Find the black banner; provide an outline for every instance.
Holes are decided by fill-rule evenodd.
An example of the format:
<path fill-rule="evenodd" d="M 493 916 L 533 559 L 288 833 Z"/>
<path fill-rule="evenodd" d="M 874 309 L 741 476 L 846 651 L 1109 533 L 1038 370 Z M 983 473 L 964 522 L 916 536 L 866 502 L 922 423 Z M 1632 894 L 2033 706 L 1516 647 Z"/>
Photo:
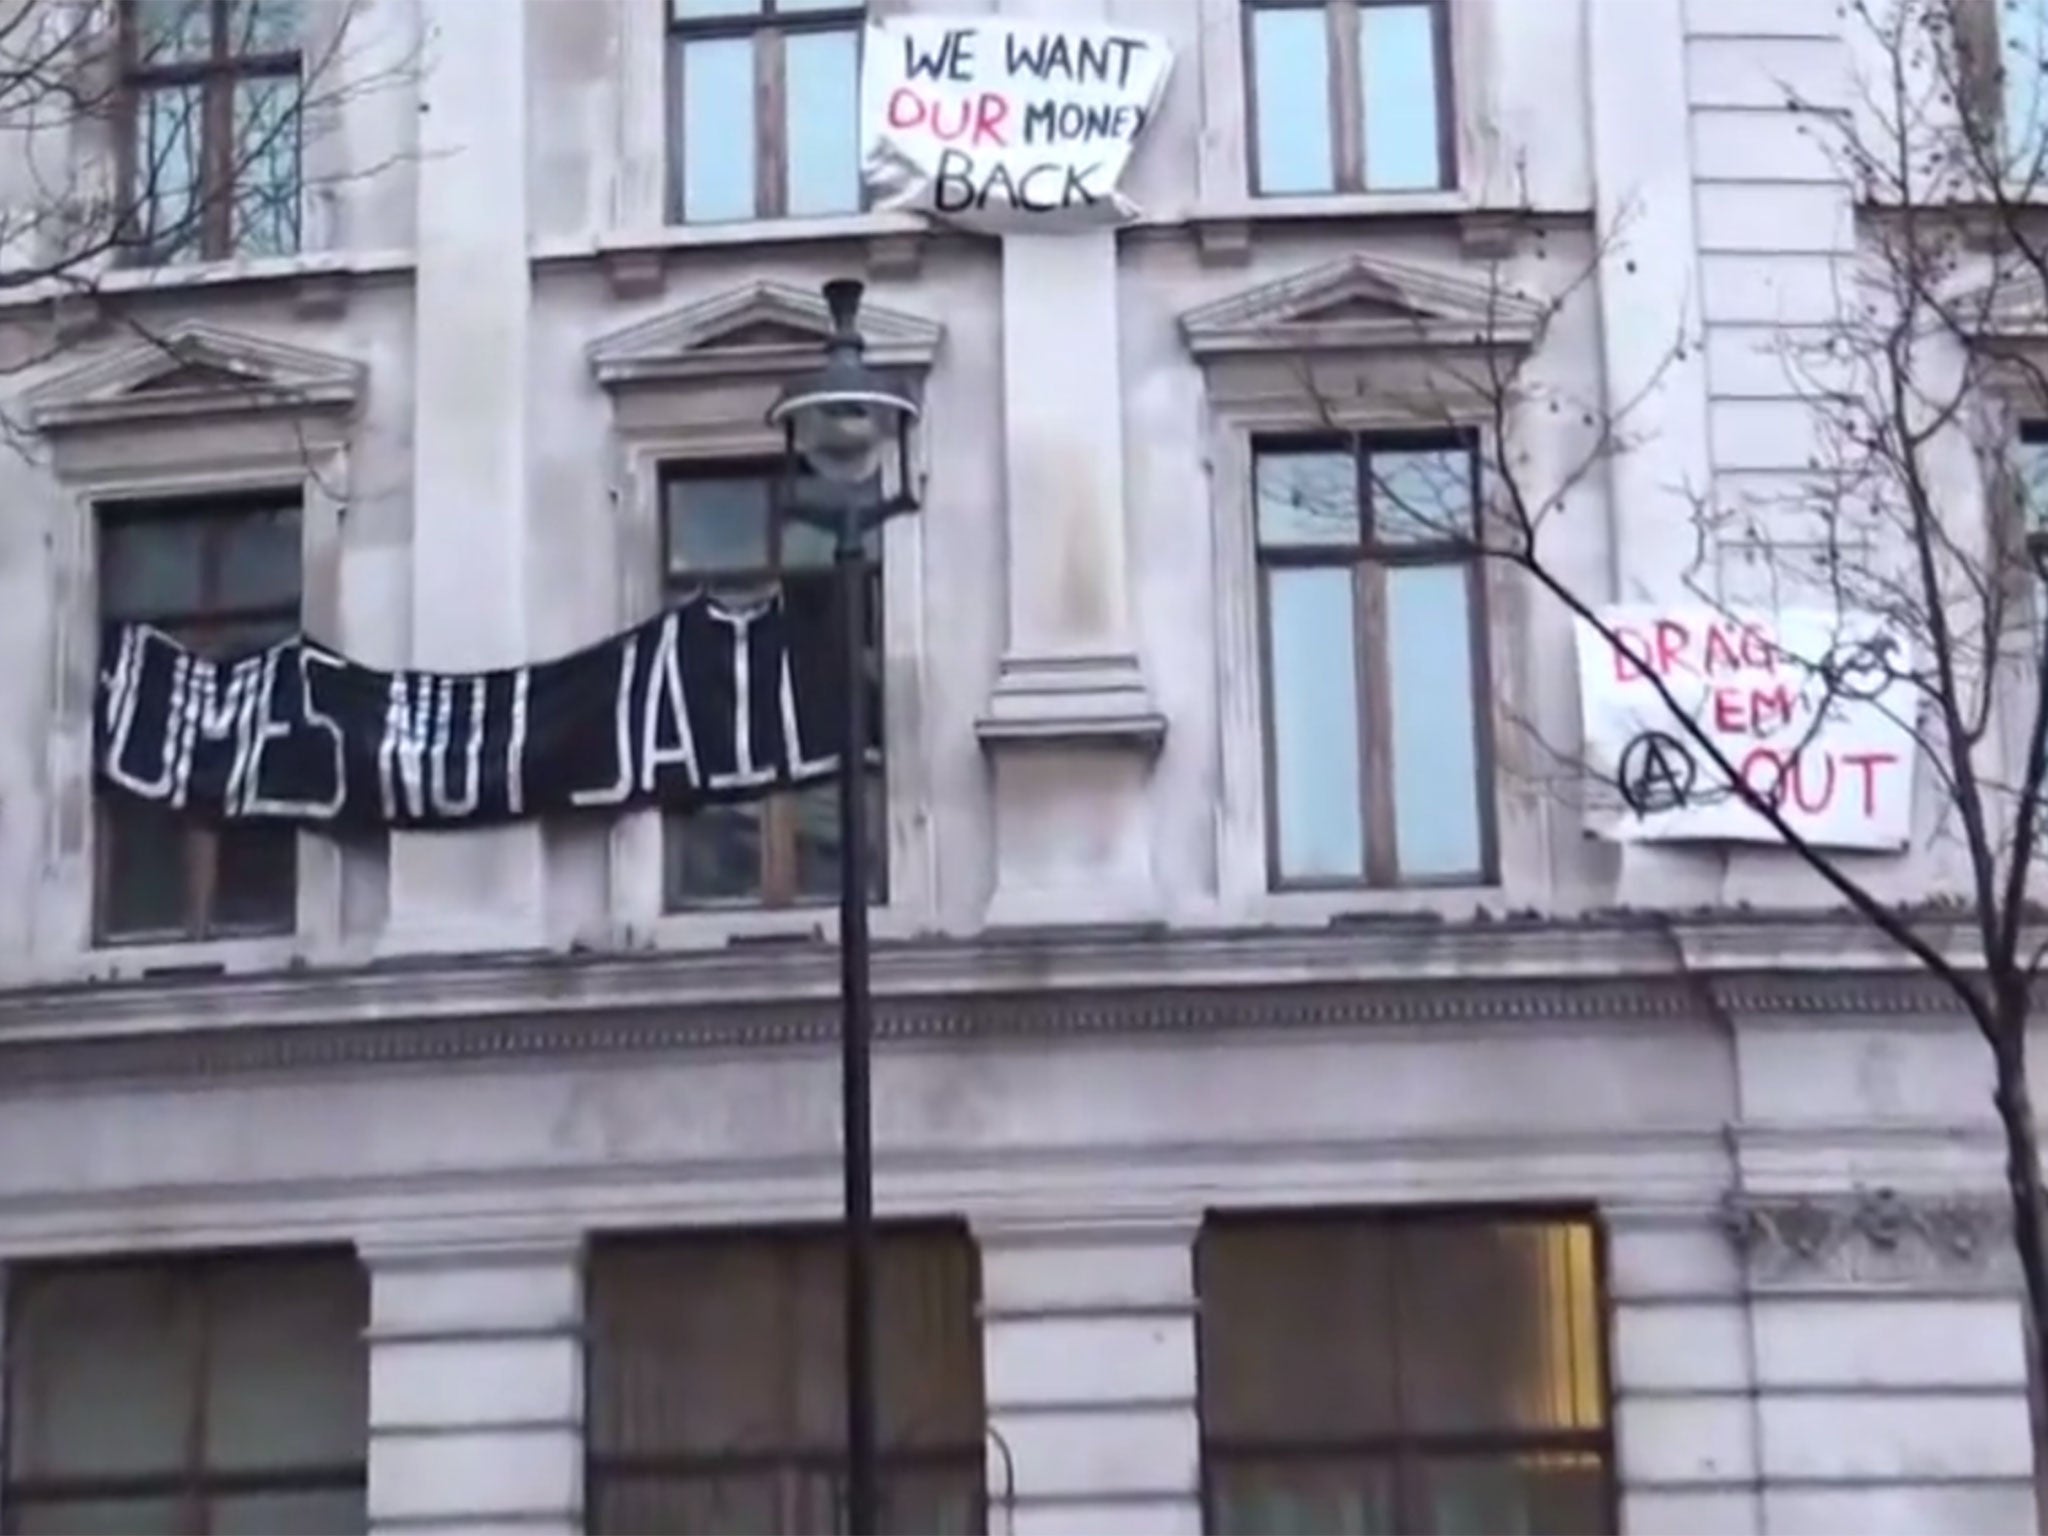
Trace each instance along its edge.
<path fill-rule="evenodd" d="M 831 601 L 790 605 L 779 595 L 749 608 L 702 596 L 594 646 L 543 664 L 472 674 L 373 671 L 302 635 L 243 656 L 208 659 L 147 624 L 110 625 L 102 636 L 96 735 L 98 775 L 122 791 L 208 820 L 453 827 L 647 804 L 683 809 L 708 801 L 743 799 L 837 774 L 843 675 Z"/>

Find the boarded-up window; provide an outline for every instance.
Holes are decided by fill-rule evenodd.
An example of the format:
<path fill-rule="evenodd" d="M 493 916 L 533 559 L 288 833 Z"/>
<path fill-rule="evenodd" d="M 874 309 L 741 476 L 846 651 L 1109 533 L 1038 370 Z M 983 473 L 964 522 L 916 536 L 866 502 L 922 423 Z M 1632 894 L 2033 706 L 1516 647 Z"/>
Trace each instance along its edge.
<path fill-rule="evenodd" d="M 1220 1218 L 1206 1226 L 1199 1245 L 1201 1404 L 1207 1529 L 1219 1533 L 1475 1536 L 1506 1531 L 1564 1536 L 1612 1530 L 1611 1448 L 1595 1231 L 1589 1219 L 1432 1213 L 1350 1217 L 1321 1215 Z"/>
<path fill-rule="evenodd" d="M 844 1529 L 843 1249 L 835 1231 L 698 1233 L 617 1240 L 594 1247 L 590 1268 L 588 1511 L 591 1531 L 681 1536 L 826 1536 Z M 934 1536 L 983 1530 L 985 1466 L 976 1249 L 964 1229 L 937 1226 L 884 1229 L 879 1238 L 875 1331 L 883 1529 Z"/>
<path fill-rule="evenodd" d="M 21 1266 L 11 1273 L 8 1286 L 6 1483 L 0 1496 L 9 1533 L 75 1533 L 343 1533 L 364 1531 L 367 1442 L 367 1282 L 359 1264 L 348 1251 L 291 1253 Z"/>

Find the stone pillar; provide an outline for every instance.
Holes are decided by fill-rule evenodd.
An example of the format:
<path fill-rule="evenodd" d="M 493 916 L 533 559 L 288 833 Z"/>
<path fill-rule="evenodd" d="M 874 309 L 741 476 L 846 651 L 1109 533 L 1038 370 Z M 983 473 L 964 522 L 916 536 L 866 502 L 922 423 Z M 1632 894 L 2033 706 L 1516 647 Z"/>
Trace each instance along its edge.
<path fill-rule="evenodd" d="M 1142 1221 L 1051 1221 L 976 1223 L 981 1250 L 986 1405 L 990 1427 L 989 1528 L 1016 1536 L 1193 1536 L 1202 1529 L 1192 1244 L 1199 1221 L 1192 1217 Z"/>
<path fill-rule="evenodd" d="M 525 8 L 463 0 L 422 0 L 430 60 L 421 78 L 420 153 L 416 163 L 417 209 L 410 660 L 414 666 L 460 672 L 528 662 L 526 490 L 529 278 L 526 179 Z M 545 914 L 542 842 L 537 823 L 497 829 L 392 835 L 389 946 L 403 950 L 529 947 L 541 940 Z"/>
<path fill-rule="evenodd" d="M 994 764 L 996 880 L 988 920 L 997 924 L 1148 917 L 1158 908 L 1145 795 L 1151 760 L 1166 729 L 1145 681 L 1130 615 L 1131 571 L 1127 551 L 1116 235 L 1103 231 L 1005 236 L 1002 241 L 1002 359 L 1008 636 L 992 694 L 976 729 Z M 1101 0 L 1036 0 L 1005 9 L 1075 23 L 1106 19 Z"/>
<path fill-rule="evenodd" d="M 1736 1205 L 1733 1226 L 1745 1259 L 1752 1315 L 1762 1533 L 1960 1531 L 2030 1536 L 2037 1530 L 2022 1314 L 2005 1197 L 1998 1193 L 1911 1193 L 1859 1189 L 1808 1196 L 1754 1196 Z"/>
<path fill-rule="evenodd" d="M 373 1536 L 413 1532 L 456 1533 L 516 1528 L 537 1535 L 573 1536 L 582 1530 L 583 1412 L 580 1238 L 538 1242 L 365 1245 L 362 1255 L 371 1279 L 368 1511 Z"/>

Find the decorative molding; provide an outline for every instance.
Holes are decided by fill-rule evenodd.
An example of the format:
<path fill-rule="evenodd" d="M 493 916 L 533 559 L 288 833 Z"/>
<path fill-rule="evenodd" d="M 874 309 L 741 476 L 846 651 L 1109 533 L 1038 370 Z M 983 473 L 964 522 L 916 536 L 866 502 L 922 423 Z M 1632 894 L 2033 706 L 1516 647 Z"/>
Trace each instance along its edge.
<path fill-rule="evenodd" d="M 670 310 L 592 342 L 586 354 L 597 381 L 606 388 L 661 382 L 723 379 L 745 375 L 789 375 L 817 365 L 821 345 L 831 334 L 831 321 L 821 294 L 779 282 L 763 280 Z M 921 372 L 933 366 L 945 333 L 938 322 L 884 306 L 864 302 L 859 317 L 868 359 L 879 367 Z"/>
<path fill-rule="evenodd" d="M 985 711 L 975 722 L 976 735 L 983 747 L 1096 744 L 1135 747 L 1149 754 L 1158 751 L 1167 730 L 1167 719 L 1154 703 L 1136 655 L 1120 653 L 1004 656 Z"/>
<path fill-rule="evenodd" d="M 1731 1195 L 1724 1205 L 1723 1225 L 1749 1265 L 1753 1281 L 1761 1285 L 1889 1284 L 1979 1282 L 1999 1277 L 2010 1260 L 2009 1211 L 2004 1196 L 1985 1194 L 1905 1195 L 1881 1186 L 1831 1194 L 1778 1197 Z"/>
<path fill-rule="evenodd" d="M 1199 359 L 1255 354 L 1485 347 L 1524 348 L 1532 344 L 1545 312 L 1542 304 L 1527 295 L 1453 271 L 1356 251 L 1338 261 L 1242 291 L 1184 312 L 1179 323 L 1188 350 Z"/>
<path fill-rule="evenodd" d="M 197 416 L 351 410 L 360 402 L 368 371 L 360 361 L 186 319 L 170 325 L 161 335 L 131 343 L 44 382 L 24 394 L 30 422 L 45 433 Z"/>

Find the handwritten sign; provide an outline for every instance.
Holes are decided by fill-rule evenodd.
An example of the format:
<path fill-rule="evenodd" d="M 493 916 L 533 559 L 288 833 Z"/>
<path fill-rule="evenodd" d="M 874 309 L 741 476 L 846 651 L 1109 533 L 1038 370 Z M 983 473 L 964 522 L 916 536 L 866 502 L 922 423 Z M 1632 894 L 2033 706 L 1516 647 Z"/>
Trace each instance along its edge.
<path fill-rule="evenodd" d="M 1911 648 L 1873 616 L 1793 609 L 1774 615 L 1728 613 L 1709 608 L 1618 607 L 1600 615 L 1621 647 L 1581 620 L 1577 643 L 1587 753 L 1593 773 L 1614 787 L 1623 811 L 1603 832 L 1620 840 L 1775 842 L 1783 837 L 1736 789 L 1730 772 L 1776 808 L 1798 833 L 1815 846 L 1871 850 L 1902 849 L 1910 837 L 1917 692 L 1910 680 Z M 1717 747 L 1726 767 L 1686 727 L 1687 718 Z"/>
<path fill-rule="evenodd" d="M 867 30 L 862 79 L 863 173 L 873 207 L 920 212 L 990 233 L 1070 230 L 1115 224 L 1137 212 L 1117 187 L 1135 143 L 1157 108 L 1170 69 L 1170 48 L 1157 34 L 1105 26 L 1047 26 L 1021 22 L 917 16 L 874 21 Z"/>

